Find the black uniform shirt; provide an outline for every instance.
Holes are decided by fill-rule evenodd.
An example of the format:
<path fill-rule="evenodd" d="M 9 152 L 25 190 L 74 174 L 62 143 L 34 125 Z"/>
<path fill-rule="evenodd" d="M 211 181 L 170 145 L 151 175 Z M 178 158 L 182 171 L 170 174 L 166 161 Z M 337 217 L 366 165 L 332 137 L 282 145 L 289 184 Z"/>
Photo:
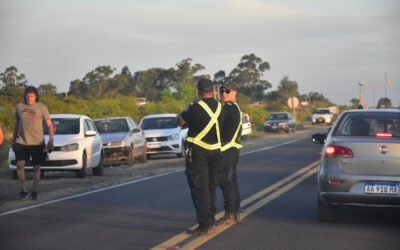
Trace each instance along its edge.
<path fill-rule="evenodd" d="M 233 102 L 227 102 L 223 107 L 223 108 L 225 112 L 225 118 L 224 123 L 221 134 L 223 144 L 229 143 L 232 139 L 233 138 L 238 127 L 240 122 L 241 116 L 240 110 L 238 108 Z M 239 134 L 238 138 L 240 136 L 240 132 L 239 130 Z"/>
<path fill-rule="evenodd" d="M 209 122 L 211 118 L 205 110 L 196 102 L 192 103 L 181 114 L 183 120 L 187 122 L 189 128 L 188 133 L 188 137 L 195 137 L 206 127 Z M 210 131 L 206 135 L 202 140 L 203 141 L 209 144 L 214 144 L 218 142 L 216 130 L 214 125 Z M 217 109 L 218 105 L 218 101 L 213 98 L 201 98 L 209 107 L 214 113 Z M 221 131 L 224 120 L 224 109 L 222 108 L 218 119 L 220 131 Z"/>

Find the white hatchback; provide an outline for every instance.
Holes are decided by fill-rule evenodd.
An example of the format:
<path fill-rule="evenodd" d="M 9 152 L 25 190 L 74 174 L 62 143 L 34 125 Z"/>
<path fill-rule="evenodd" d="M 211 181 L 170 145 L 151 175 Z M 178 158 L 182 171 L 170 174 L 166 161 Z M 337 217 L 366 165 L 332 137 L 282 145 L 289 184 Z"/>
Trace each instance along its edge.
<path fill-rule="evenodd" d="M 92 168 L 93 172 L 93 175 L 101 176 L 103 172 L 103 157 L 104 157 L 101 137 L 97 131 L 93 122 L 89 117 L 83 115 L 67 114 L 55 114 L 50 116 L 54 127 L 54 150 L 48 154 L 48 158 L 41 168 L 42 173 L 48 170 L 72 170 L 76 171 L 76 177 L 83 178 L 85 177 L 87 168 Z M 9 168 L 13 170 L 13 178 L 17 178 L 15 155 L 11 148 L 10 150 L 9 155 Z M 27 160 L 25 168 L 28 169 L 33 169 L 31 162 Z M 45 131 L 45 141 L 48 142 L 48 137 L 47 126 L 44 125 Z"/>
<path fill-rule="evenodd" d="M 144 131 L 147 143 L 147 158 L 152 154 L 175 154 L 179 157 L 183 157 L 185 153 L 184 150 L 184 141 L 186 140 L 188 128 L 184 129 L 176 125 L 175 121 L 177 114 L 155 114 L 143 117 L 139 125 Z"/>

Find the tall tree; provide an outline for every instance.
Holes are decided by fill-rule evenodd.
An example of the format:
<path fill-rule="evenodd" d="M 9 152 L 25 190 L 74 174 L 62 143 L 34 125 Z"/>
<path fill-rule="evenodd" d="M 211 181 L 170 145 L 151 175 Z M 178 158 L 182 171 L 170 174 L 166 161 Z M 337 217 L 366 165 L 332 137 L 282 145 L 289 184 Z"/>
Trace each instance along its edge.
<path fill-rule="evenodd" d="M 233 69 L 229 75 L 228 79 L 237 82 L 239 86 L 241 91 L 245 94 L 251 97 L 251 99 L 256 100 L 265 97 L 267 89 L 273 86 L 266 80 L 261 79 L 265 71 L 270 69 L 270 65 L 269 62 L 264 62 L 261 58 L 256 56 L 256 55 L 252 53 L 248 55 L 244 55 L 238 65 Z"/>
<path fill-rule="evenodd" d="M 219 85 L 223 84 L 226 80 L 226 75 L 225 71 L 222 70 L 218 71 L 218 72 L 214 74 L 214 83 L 218 85 Z"/>
<path fill-rule="evenodd" d="M 278 92 L 282 103 L 286 103 L 289 97 L 293 96 L 298 97 L 300 96 L 298 90 L 298 85 L 296 81 L 291 81 L 288 76 L 284 76 L 281 80 L 279 85 L 278 88 Z"/>
<path fill-rule="evenodd" d="M 57 87 L 51 84 L 52 83 L 48 83 L 46 84 L 41 84 L 38 88 L 39 93 L 42 94 L 46 94 L 53 95 L 57 94 Z"/>
<path fill-rule="evenodd" d="M 20 87 L 24 87 L 28 86 L 26 84 L 28 81 L 26 79 L 24 74 L 18 74 L 18 69 L 14 66 L 10 66 L 2 73 L 0 73 L 0 79 L 6 87 L 13 86 Z"/>
<path fill-rule="evenodd" d="M 358 107 L 360 104 L 360 100 L 355 98 L 354 98 L 349 101 L 352 103 L 352 107 L 354 108 L 358 108 Z"/>
<path fill-rule="evenodd" d="M 392 107 L 392 103 L 390 99 L 385 97 L 384 98 L 380 98 L 377 105 L 378 108 L 382 106 L 384 106 L 386 108 L 390 108 Z"/>

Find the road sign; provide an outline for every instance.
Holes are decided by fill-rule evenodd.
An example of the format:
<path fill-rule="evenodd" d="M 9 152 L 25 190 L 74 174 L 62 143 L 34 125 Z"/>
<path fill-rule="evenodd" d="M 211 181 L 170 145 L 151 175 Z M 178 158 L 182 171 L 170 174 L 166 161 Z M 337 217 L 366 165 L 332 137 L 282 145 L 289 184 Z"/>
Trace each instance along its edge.
<path fill-rule="evenodd" d="M 297 97 L 292 97 L 294 96 L 290 97 L 289 98 L 287 102 L 289 107 L 291 108 L 295 108 L 299 105 L 299 101 Z"/>

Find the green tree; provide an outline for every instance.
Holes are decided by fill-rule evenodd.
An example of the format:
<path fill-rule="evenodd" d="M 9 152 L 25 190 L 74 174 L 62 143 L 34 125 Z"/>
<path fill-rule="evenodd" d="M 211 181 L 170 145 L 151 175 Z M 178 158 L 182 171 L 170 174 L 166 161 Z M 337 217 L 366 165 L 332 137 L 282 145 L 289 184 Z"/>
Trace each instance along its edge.
<path fill-rule="evenodd" d="M 44 94 L 53 95 L 57 94 L 57 87 L 51 84 L 52 83 L 46 83 L 48 84 L 43 84 L 38 87 L 39 94 Z"/>
<path fill-rule="evenodd" d="M 218 72 L 214 74 L 214 83 L 218 85 L 222 85 L 226 80 L 226 75 L 225 71 L 221 70 L 219 71 Z"/>
<path fill-rule="evenodd" d="M 301 96 L 300 95 L 298 91 L 298 85 L 296 81 L 291 81 L 288 76 L 284 76 L 281 80 L 279 85 L 278 88 L 278 93 L 280 97 L 280 101 L 284 104 L 286 104 L 287 100 L 292 96 L 297 97 Z"/>
<path fill-rule="evenodd" d="M 360 104 L 360 100 L 355 98 L 354 98 L 349 101 L 352 103 L 352 107 L 354 108 L 358 108 L 358 107 Z"/>
<path fill-rule="evenodd" d="M 392 107 L 392 103 L 390 99 L 385 97 L 386 98 L 380 98 L 378 102 L 377 107 L 385 106 L 383 107 L 387 108 L 391 108 Z"/>
<path fill-rule="evenodd" d="M 24 74 L 18 74 L 18 69 L 14 66 L 10 66 L 2 73 L 0 73 L 0 79 L 2 82 L 6 87 L 13 86 L 25 88 L 27 85 L 26 86 L 27 81 Z"/>
<path fill-rule="evenodd" d="M 269 62 L 264 62 L 261 58 L 256 56 L 256 55 L 252 53 L 248 55 L 244 55 L 238 65 L 233 69 L 229 75 L 228 79 L 237 82 L 242 92 L 250 97 L 254 101 L 260 100 L 264 98 L 266 94 L 266 90 L 272 86 L 267 80 L 261 80 L 262 76 L 265 71 L 270 69 L 270 65 Z"/>

